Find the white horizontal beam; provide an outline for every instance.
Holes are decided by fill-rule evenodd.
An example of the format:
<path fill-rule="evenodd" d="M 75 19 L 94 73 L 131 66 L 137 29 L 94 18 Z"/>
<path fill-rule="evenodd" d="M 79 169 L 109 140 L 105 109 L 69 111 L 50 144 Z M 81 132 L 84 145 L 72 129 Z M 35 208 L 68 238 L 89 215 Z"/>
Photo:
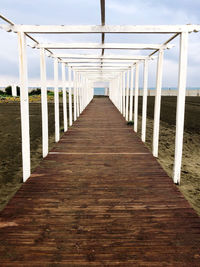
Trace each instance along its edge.
<path fill-rule="evenodd" d="M 93 54 L 55 54 L 55 57 L 61 58 L 65 58 L 76 59 L 76 58 L 81 59 L 104 59 L 121 60 L 144 60 L 148 58 L 149 58 L 149 56 L 145 56 L 129 55 L 122 55 L 114 54 L 106 55 L 102 56 Z M 153 58 L 152 56 L 151 58 Z"/>
<path fill-rule="evenodd" d="M 117 60 L 101 59 L 103 60 L 99 59 L 69 59 L 67 60 L 63 60 L 61 61 L 67 64 L 82 63 L 100 63 L 104 64 L 109 63 L 117 63 L 115 64 L 120 63 L 120 64 L 123 63 L 129 63 L 129 64 L 137 62 L 134 60 Z"/>
<path fill-rule="evenodd" d="M 71 64 L 68 64 L 68 66 L 75 67 L 100 67 L 98 68 L 107 67 L 129 67 L 134 65 L 129 63 L 128 65 L 124 64 L 114 64 L 110 63 L 106 64 L 96 63 L 98 64 L 94 63 L 82 64 L 83 63 L 78 64 L 80 63 L 75 63 Z"/>
<path fill-rule="evenodd" d="M 124 26 L 118 25 L 107 25 L 103 26 L 99 25 L 6 25 L 8 30 L 16 32 L 22 31 L 28 33 L 35 33 L 46 34 L 44 33 L 53 34 L 65 34 L 69 33 L 70 34 L 97 33 L 144 33 L 153 34 L 158 33 L 162 34 L 162 33 L 166 34 L 173 33 L 179 33 L 187 31 L 189 32 L 196 31 L 200 31 L 200 25 L 122 25 Z"/>
<path fill-rule="evenodd" d="M 80 70 L 82 69 L 78 69 L 76 70 L 80 73 L 94 73 L 102 75 L 107 74 L 116 74 L 116 75 L 122 72 L 127 70 L 128 69 L 124 70 L 125 69 L 121 70 L 113 71 L 112 69 L 104 71 L 102 71 L 98 69 L 92 69 L 94 70 L 90 69 L 84 69 Z"/>
<path fill-rule="evenodd" d="M 105 77 L 110 76 L 108 77 L 113 76 L 111 77 L 116 76 L 120 73 L 122 73 L 120 71 L 115 73 L 112 72 L 106 73 L 92 72 L 88 71 L 84 72 L 86 71 L 78 71 L 81 73 L 87 73 L 87 75 L 94 76 L 96 75 L 101 77 Z"/>
<path fill-rule="evenodd" d="M 98 67 L 100 68 L 96 67 L 75 67 L 72 69 L 77 71 L 79 70 L 83 71 L 81 70 L 99 70 L 97 71 L 103 70 L 107 71 L 108 70 L 114 71 L 117 70 L 124 71 L 128 70 L 128 67 L 123 67 L 125 68 L 121 67 L 118 68 L 114 67 L 109 67 L 105 68 L 104 66 L 104 68 Z"/>
<path fill-rule="evenodd" d="M 43 43 L 33 46 L 38 48 L 57 49 L 119 49 L 138 50 L 157 50 L 163 48 L 161 49 L 171 48 L 172 46 L 168 44 L 167 45 L 153 44 L 139 44 L 119 43 L 103 43 L 105 44 L 97 43 Z"/>

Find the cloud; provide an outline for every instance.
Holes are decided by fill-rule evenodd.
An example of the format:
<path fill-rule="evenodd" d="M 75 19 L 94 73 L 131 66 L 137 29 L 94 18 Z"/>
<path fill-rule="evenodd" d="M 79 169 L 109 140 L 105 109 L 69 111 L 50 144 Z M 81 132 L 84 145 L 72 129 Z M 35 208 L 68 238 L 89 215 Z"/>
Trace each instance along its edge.
<path fill-rule="evenodd" d="M 115 1 L 108 1 L 106 5 L 107 8 L 117 12 L 119 13 L 128 14 L 132 14 L 132 15 L 137 13 L 139 11 L 137 7 L 131 4 L 127 5 L 122 4 Z"/>
<path fill-rule="evenodd" d="M 62 0 L 58 1 L 50 0 L 37 0 L 33 1 L 21 0 L 1 0 L 1 12 L 16 23 L 35 24 L 100 24 L 100 1 L 84 0 Z M 200 23 L 200 15 L 199 17 L 200 4 L 200 0 L 161 0 L 106 0 L 106 24 L 130 24 L 134 25 L 147 24 L 173 24 Z M 18 77 L 18 60 L 17 37 L 18 36 L 1 31 L 0 34 L 1 39 L 0 46 L 0 73 L 6 77 Z M 190 37 L 188 56 L 188 82 L 190 86 L 200 84 L 199 72 L 200 54 L 200 34 L 192 33 Z M 165 86 L 172 86 L 177 84 L 179 51 L 178 48 L 179 43 L 178 40 L 171 42 L 176 44 L 177 47 L 165 52 L 164 71 L 163 82 Z M 143 43 L 161 43 L 168 39 L 168 35 L 163 36 L 159 35 L 128 35 L 106 34 L 106 42 Z M 100 42 L 101 38 L 100 34 L 83 35 L 63 35 L 59 36 L 53 35 L 36 35 L 36 39 L 45 42 Z M 28 54 L 29 78 L 39 77 L 39 50 L 32 51 L 28 47 Z M 150 53 L 150 51 L 146 52 L 142 51 L 125 51 L 109 50 L 104 54 L 139 54 L 141 55 Z M 156 63 L 152 63 L 149 73 L 149 82 L 150 86 L 155 86 Z M 48 58 L 47 61 L 47 72 L 49 79 L 53 78 L 53 60 Z M 80 53 L 95 53 L 99 54 L 101 50 L 81 50 Z M 63 52 L 72 52 L 79 53 L 79 50 L 74 51 L 68 50 Z M 142 81 L 142 66 L 141 68 L 141 83 Z"/>

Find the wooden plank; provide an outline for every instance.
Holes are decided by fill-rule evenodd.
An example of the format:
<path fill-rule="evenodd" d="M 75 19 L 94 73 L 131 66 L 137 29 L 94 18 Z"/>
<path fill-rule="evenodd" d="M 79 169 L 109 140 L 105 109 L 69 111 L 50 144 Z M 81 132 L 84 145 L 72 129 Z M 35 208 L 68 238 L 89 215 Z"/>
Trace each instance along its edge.
<path fill-rule="evenodd" d="M 31 176 L 22 186 L 0 215 L 0 261 L 2 266 L 109 266 L 198 266 L 200 257 L 200 219 L 156 160 L 135 134 L 131 127 L 127 126 L 123 117 L 108 98 L 95 98 L 63 136 L 48 156 L 44 159 Z"/>

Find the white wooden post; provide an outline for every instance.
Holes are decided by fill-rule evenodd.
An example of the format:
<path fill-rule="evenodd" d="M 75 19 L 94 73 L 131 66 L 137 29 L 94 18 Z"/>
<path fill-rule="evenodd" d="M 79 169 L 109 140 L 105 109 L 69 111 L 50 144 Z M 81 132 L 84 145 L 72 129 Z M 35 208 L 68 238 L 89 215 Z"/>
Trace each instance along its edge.
<path fill-rule="evenodd" d="M 161 98 L 162 82 L 163 64 L 163 58 L 164 52 L 162 48 L 159 52 L 159 54 L 157 64 L 157 71 L 156 90 L 155 100 L 154 111 L 154 119 L 153 138 L 153 153 L 154 157 L 158 157 L 158 153 L 159 137 L 160 116 Z"/>
<path fill-rule="evenodd" d="M 122 115 L 123 109 L 122 103 L 123 93 L 123 73 L 121 73 L 120 78 L 120 111 Z"/>
<path fill-rule="evenodd" d="M 69 95 L 68 93 L 69 99 L 69 125 L 72 126 L 72 67 L 69 67 L 68 70 L 68 74 L 69 90 Z"/>
<path fill-rule="evenodd" d="M 11 86 L 12 96 L 15 97 L 17 96 L 17 89 L 15 84 L 14 84 L 12 85 Z"/>
<path fill-rule="evenodd" d="M 76 100 L 77 104 L 77 117 L 79 117 L 80 113 L 80 108 L 79 103 L 80 105 L 79 96 L 80 98 L 80 93 L 79 88 L 80 90 L 79 86 L 80 88 L 80 79 L 79 81 L 80 77 L 80 75 L 81 74 L 77 73 L 77 102 Z"/>
<path fill-rule="evenodd" d="M 42 145 L 43 157 L 46 157 L 48 153 L 48 111 L 47 96 L 46 77 L 46 70 L 45 53 L 44 48 L 40 48 L 40 68 L 41 86 L 41 100 L 42 118 Z"/>
<path fill-rule="evenodd" d="M 148 60 L 144 60 L 144 72 L 143 89 L 143 96 L 142 113 L 142 133 L 141 138 L 144 143 L 146 140 L 146 124 L 147 108 L 147 91 L 148 75 Z"/>
<path fill-rule="evenodd" d="M 133 117 L 133 66 L 131 69 L 131 77 L 130 92 L 130 106 L 129 109 L 130 107 L 129 114 L 129 121 L 132 121 Z"/>
<path fill-rule="evenodd" d="M 125 116 L 127 122 L 128 120 L 128 110 L 129 96 L 129 82 L 130 72 L 128 69 L 127 74 L 127 81 L 126 96 L 126 113 Z"/>
<path fill-rule="evenodd" d="M 135 87 L 134 102 L 134 131 L 137 132 L 138 124 L 138 100 L 139 84 L 139 63 L 136 63 L 135 66 Z"/>
<path fill-rule="evenodd" d="M 187 60 L 188 38 L 188 32 L 182 32 L 180 36 L 180 46 L 179 67 L 179 77 L 178 92 L 177 101 L 176 122 L 176 132 L 175 149 L 174 170 L 173 176 L 174 182 L 175 183 L 180 184 L 181 170 L 182 157 L 183 139 L 184 125 L 185 103 L 186 86 L 187 74 Z"/>
<path fill-rule="evenodd" d="M 19 59 L 19 72 L 20 78 L 19 76 L 20 84 L 20 96 L 21 118 L 21 129 L 22 151 L 22 155 L 23 177 L 23 181 L 25 182 L 29 177 L 31 172 L 30 151 L 30 142 L 29 121 L 29 102 L 28 91 L 27 70 L 27 66 L 26 45 L 26 37 L 24 33 L 25 32 L 18 32 L 18 37 Z"/>
<path fill-rule="evenodd" d="M 86 100 L 87 86 L 86 79 L 87 78 L 83 77 L 84 78 L 83 85 L 83 111 L 85 109 L 86 105 Z"/>
<path fill-rule="evenodd" d="M 77 102 L 76 104 L 77 100 L 76 102 L 77 89 L 76 74 L 75 70 L 73 73 L 73 87 L 74 95 L 73 93 L 74 99 L 74 121 L 76 121 L 77 117 Z"/>
<path fill-rule="evenodd" d="M 65 64 L 66 63 L 62 62 L 62 84 L 63 100 L 63 113 L 64 127 L 64 131 L 65 133 L 68 129 L 67 120 L 67 108 L 66 93 L 66 81 Z"/>
<path fill-rule="evenodd" d="M 121 78 L 120 75 L 117 79 L 117 89 L 118 87 L 117 93 L 117 97 L 118 109 L 121 113 Z"/>
<path fill-rule="evenodd" d="M 60 138 L 60 129 L 59 124 L 60 126 L 59 119 L 59 99 L 58 82 L 58 58 L 54 58 L 54 105 L 55 121 L 55 142 L 58 142 Z"/>
<path fill-rule="evenodd" d="M 122 103 L 123 101 L 123 115 L 125 118 L 125 77 L 126 73 L 124 71 L 123 76 L 123 89 L 122 90 L 123 94 L 123 98 L 122 96 L 123 100 Z"/>
<path fill-rule="evenodd" d="M 80 102 L 80 114 L 81 114 L 83 109 L 83 105 L 82 92 L 82 75 L 80 75 L 80 88 L 79 93 L 80 91 L 80 98 L 79 96 Z"/>

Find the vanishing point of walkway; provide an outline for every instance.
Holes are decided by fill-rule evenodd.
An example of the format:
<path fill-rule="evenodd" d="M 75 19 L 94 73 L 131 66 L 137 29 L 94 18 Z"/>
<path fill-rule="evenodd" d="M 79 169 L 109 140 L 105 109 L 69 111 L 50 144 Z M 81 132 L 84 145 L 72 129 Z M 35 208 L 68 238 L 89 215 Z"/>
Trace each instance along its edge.
<path fill-rule="evenodd" d="M 200 266 L 200 219 L 193 210 L 153 156 L 134 133 L 131 127 L 127 126 L 124 119 L 108 98 L 95 98 L 61 140 L 39 166 L 1 213 L 0 220 L 0 266 L 7 266 L 148 266 Z"/>

